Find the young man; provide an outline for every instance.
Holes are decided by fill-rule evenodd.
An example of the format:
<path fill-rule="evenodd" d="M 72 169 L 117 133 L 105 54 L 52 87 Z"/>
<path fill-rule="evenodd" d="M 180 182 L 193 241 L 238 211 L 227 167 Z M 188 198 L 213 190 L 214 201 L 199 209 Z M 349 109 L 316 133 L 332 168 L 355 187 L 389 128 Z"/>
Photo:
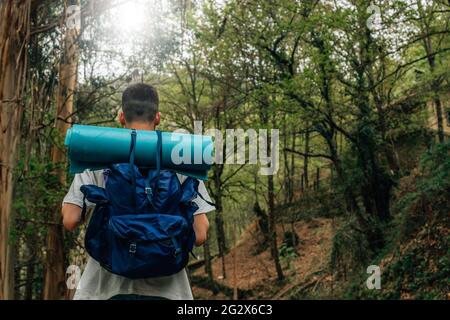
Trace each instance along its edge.
<path fill-rule="evenodd" d="M 188 277 L 185 269 L 171 276 L 145 279 L 133 280 L 113 274 L 102 268 L 98 262 L 89 257 L 87 264 L 78 286 L 74 299 L 153 299 L 157 298 L 176 299 L 193 299 Z M 158 110 L 159 100 L 157 92 L 152 86 L 141 84 L 136 84 L 127 88 L 123 94 L 122 101 L 122 110 L 119 116 L 120 123 L 126 128 L 140 130 L 154 130 L 159 125 L 161 116 Z M 63 201 L 62 211 L 64 228 L 72 232 L 80 223 L 83 201 L 83 195 L 79 188 L 83 185 L 90 183 L 105 188 L 103 170 L 95 171 L 87 170 L 81 174 L 76 175 L 69 191 Z M 200 246 L 205 242 L 209 225 L 206 213 L 216 209 L 198 196 L 194 201 L 199 207 L 194 217 L 194 228 L 196 236 L 196 245 Z M 203 182 L 200 181 L 198 190 L 206 200 L 211 201 Z M 187 178 L 177 174 L 177 175 L 181 183 Z"/>

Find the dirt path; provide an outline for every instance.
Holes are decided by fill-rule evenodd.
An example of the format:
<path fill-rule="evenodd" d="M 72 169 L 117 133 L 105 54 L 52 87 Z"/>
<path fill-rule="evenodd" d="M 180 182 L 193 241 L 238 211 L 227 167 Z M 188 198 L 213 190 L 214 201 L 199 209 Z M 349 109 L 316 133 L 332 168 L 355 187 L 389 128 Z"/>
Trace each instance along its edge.
<path fill-rule="evenodd" d="M 284 284 L 277 284 L 275 269 L 271 259 L 269 247 L 258 254 L 257 249 L 259 247 L 254 224 L 249 227 L 242 235 L 237 244 L 225 257 L 227 278 L 221 279 L 221 262 L 218 258 L 213 260 L 213 274 L 216 282 L 233 289 L 235 284 L 239 290 L 251 291 L 251 296 L 245 298 L 258 299 L 271 299 L 293 283 L 300 282 L 312 274 L 323 269 L 327 263 L 331 247 L 332 231 L 332 224 L 330 219 L 314 219 L 308 222 L 298 221 L 295 225 L 295 230 L 300 239 L 300 243 L 296 248 L 299 257 L 290 259 L 290 266 L 288 266 L 288 259 L 281 259 L 285 274 L 288 278 Z M 210 290 L 193 285 L 193 291 L 195 299 L 228 299 L 226 295 L 222 294 L 214 295 Z M 197 277 L 205 277 L 204 268 L 200 268 L 192 274 Z M 277 225 L 278 242 L 281 246 L 282 227 Z M 234 276 L 233 257 L 236 253 L 236 283 L 234 283 Z M 290 228 L 285 225 L 286 231 Z"/>

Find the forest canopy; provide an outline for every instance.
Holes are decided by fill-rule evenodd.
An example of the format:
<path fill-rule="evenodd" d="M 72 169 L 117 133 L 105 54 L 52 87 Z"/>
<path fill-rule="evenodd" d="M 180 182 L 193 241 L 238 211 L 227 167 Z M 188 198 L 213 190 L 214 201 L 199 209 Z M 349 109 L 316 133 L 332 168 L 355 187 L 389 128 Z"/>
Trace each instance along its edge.
<path fill-rule="evenodd" d="M 217 211 L 207 215 L 212 225 L 207 242 L 195 251 L 199 259 L 192 259 L 189 269 L 195 298 L 299 299 L 304 298 L 447 299 L 449 270 L 448 231 L 450 155 L 450 2 L 445 0 L 306 0 L 259 1 L 255 0 L 100 0 L 4 0 L 0 2 L 0 162 L 0 299 L 71 299 L 75 290 L 73 283 L 84 269 L 87 257 L 83 241 L 85 226 L 73 233 L 62 230 L 61 202 L 72 181 L 64 144 L 65 131 L 75 124 L 117 127 L 123 89 L 138 81 L 153 85 L 160 91 L 161 131 L 187 130 L 192 133 L 200 120 L 204 130 L 217 129 L 225 138 L 228 130 L 279 130 L 277 149 L 268 141 L 270 152 L 279 150 L 278 169 L 273 175 L 260 175 L 260 163 L 216 163 L 211 169 L 207 186 Z M 378 265 L 383 271 L 382 290 L 370 290 L 366 288 L 367 266 Z M 249 136 L 245 141 L 246 151 L 253 146 Z"/>

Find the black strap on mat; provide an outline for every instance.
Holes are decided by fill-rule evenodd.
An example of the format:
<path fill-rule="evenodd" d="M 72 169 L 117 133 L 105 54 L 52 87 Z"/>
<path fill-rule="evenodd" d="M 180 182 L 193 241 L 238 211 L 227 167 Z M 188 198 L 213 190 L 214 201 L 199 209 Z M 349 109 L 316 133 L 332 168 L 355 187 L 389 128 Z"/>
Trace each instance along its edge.
<path fill-rule="evenodd" d="M 137 134 L 135 129 L 132 129 L 131 136 L 131 142 L 130 151 L 129 162 L 131 178 L 132 186 L 132 199 L 131 199 L 133 207 L 136 208 L 137 203 L 136 194 L 137 190 L 136 189 L 136 183 L 135 168 L 134 164 L 135 160 L 136 138 Z"/>

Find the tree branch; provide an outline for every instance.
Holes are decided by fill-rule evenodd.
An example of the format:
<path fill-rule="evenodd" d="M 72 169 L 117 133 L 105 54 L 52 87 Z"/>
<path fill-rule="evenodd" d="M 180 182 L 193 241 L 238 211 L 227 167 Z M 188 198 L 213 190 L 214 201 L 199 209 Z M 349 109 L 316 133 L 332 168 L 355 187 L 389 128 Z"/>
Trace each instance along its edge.
<path fill-rule="evenodd" d="M 295 150 L 289 148 L 285 148 L 284 151 L 296 154 L 304 157 L 315 158 L 325 158 L 331 160 L 332 160 L 332 157 L 330 155 L 322 154 L 314 154 L 306 153 Z"/>

